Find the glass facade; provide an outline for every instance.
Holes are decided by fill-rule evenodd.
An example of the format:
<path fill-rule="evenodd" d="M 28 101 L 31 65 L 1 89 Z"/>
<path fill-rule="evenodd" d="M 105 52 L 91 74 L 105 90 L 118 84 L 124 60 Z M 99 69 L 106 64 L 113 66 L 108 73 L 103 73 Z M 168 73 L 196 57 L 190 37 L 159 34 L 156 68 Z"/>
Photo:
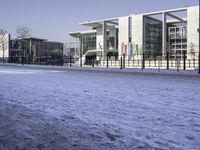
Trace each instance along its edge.
<path fill-rule="evenodd" d="M 180 23 L 180 22 L 178 23 L 172 23 L 168 24 L 168 39 L 167 39 L 169 44 L 168 48 L 171 54 L 171 57 L 181 57 L 183 56 L 183 52 L 186 51 L 187 51 L 187 23 L 185 22 Z"/>
<path fill-rule="evenodd" d="M 162 22 L 156 19 L 149 17 L 145 16 L 147 17 L 144 17 L 144 50 L 146 57 L 153 56 L 155 55 L 153 54 L 157 54 L 162 52 Z"/>
<path fill-rule="evenodd" d="M 116 38 L 116 48 L 118 51 L 119 47 L 118 49 L 119 39 L 119 30 L 120 29 L 116 28 L 116 36 L 115 34 Z"/>
<path fill-rule="evenodd" d="M 82 50 L 82 54 L 84 54 L 89 50 L 95 50 L 96 48 L 96 33 L 89 33 L 85 34 L 82 34 L 81 36 Z"/>
<path fill-rule="evenodd" d="M 19 39 L 11 40 L 10 51 L 10 56 L 13 57 L 26 56 L 24 57 L 31 58 L 45 56 L 51 56 L 54 52 L 55 50 L 59 50 L 59 51 L 62 56 L 63 52 L 63 43 L 56 42 L 52 42 L 40 39 L 34 38 L 29 38 L 25 39 Z"/>
<path fill-rule="evenodd" d="M 132 18 L 130 16 L 129 19 L 128 25 L 129 27 L 128 26 L 129 36 L 129 41 L 131 44 L 132 40 Z"/>
<path fill-rule="evenodd" d="M 107 48 L 108 50 L 113 49 L 114 49 L 115 45 L 115 37 L 110 35 L 110 33 L 108 30 L 107 35 Z"/>

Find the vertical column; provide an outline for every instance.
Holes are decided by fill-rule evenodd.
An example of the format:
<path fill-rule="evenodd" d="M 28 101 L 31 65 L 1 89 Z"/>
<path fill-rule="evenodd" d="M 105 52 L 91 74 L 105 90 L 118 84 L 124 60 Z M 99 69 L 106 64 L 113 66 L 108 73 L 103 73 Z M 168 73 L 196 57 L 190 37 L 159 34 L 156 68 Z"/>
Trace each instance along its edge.
<path fill-rule="evenodd" d="M 102 23 L 102 27 L 103 41 L 103 57 L 105 61 L 107 57 L 106 58 L 107 52 L 107 26 L 106 21 L 103 21 Z"/>
<path fill-rule="evenodd" d="M 163 21 L 161 22 L 163 23 L 162 28 L 162 56 L 165 56 L 166 55 L 166 51 L 167 45 L 166 47 L 167 43 L 166 45 L 167 41 L 167 31 L 166 18 L 166 14 L 167 13 L 163 12 L 162 17 Z"/>
<path fill-rule="evenodd" d="M 143 36 L 142 41 L 142 46 L 141 44 L 140 48 L 138 46 L 137 44 L 137 49 L 141 49 L 139 50 L 139 52 L 140 50 L 139 55 L 143 55 L 146 51 L 146 43 L 147 45 L 146 40 L 146 19 L 144 15 L 142 18 L 143 21 L 142 26 L 143 29 L 142 34 L 143 34 L 142 38 Z"/>
<path fill-rule="evenodd" d="M 114 29 L 114 49 L 116 52 L 117 48 L 117 29 L 114 27 L 113 31 Z"/>
<path fill-rule="evenodd" d="M 31 56 L 32 46 L 32 39 L 30 39 L 29 48 L 29 56 Z"/>
<path fill-rule="evenodd" d="M 82 67 L 82 58 L 83 44 L 82 35 L 80 35 L 79 39 L 80 37 L 80 42 L 79 55 L 80 59 L 79 57 L 80 61 L 79 59 L 80 63 L 80 67 Z"/>
<path fill-rule="evenodd" d="M 198 9 L 199 13 L 199 14 L 198 18 L 199 16 L 198 22 L 199 26 L 198 30 L 199 34 L 198 39 L 199 37 L 199 44 L 198 42 L 199 46 L 198 57 L 198 72 L 200 75 L 200 0 L 199 1 L 199 9 L 198 7 L 199 11 Z"/>
<path fill-rule="evenodd" d="M 73 42 L 73 47 L 75 48 L 75 52 L 74 56 L 76 57 L 77 53 L 77 38 L 75 38 L 75 42 Z"/>

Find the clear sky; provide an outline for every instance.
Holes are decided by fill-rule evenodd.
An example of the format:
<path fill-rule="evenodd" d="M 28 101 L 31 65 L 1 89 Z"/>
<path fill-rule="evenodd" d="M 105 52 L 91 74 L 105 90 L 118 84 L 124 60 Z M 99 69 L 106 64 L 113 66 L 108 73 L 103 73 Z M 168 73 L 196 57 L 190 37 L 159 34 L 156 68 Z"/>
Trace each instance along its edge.
<path fill-rule="evenodd" d="M 171 9 L 179 7 L 189 6 L 194 5 L 198 5 L 198 0 L 0 0 L 0 27 L 4 28 L 14 36 L 15 36 L 17 26 L 26 26 L 31 29 L 32 35 L 33 36 L 46 39 L 64 42 L 68 39 L 68 32 L 73 31 L 77 31 L 82 30 L 86 28 L 79 25 L 78 23 L 90 20 L 102 19 L 107 18 L 128 15 L 134 13 L 140 13 L 153 11 L 165 9 Z"/>

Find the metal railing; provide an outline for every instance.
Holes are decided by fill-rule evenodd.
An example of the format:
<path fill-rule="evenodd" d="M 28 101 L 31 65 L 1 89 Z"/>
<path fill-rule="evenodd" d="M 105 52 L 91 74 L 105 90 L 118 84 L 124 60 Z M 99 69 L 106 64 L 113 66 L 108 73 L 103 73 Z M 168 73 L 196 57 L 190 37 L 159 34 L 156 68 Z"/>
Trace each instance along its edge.
<path fill-rule="evenodd" d="M 154 54 L 145 54 L 145 53 L 138 55 L 132 55 L 112 56 L 108 55 L 105 57 L 96 56 L 87 58 L 81 58 L 70 56 L 45 56 L 30 58 L 32 57 L 14 57 L 4 58 L 4 59 L 0 57 L 0 63 L 8 63 L 23 64 L 21 65 L 28 64 L 46 65 L 59 66 L 75 66 L 80 67 L 85 66 L 96 67 L 113 68 L 117 68 L 121 69 L 126 68 L 139 68 L 143 70 L 146 68 L 155 69 L 168 69 L 166 70 L 172 69 L 176 69 L 177 71 L 182 70 L 198 70 L 198 53 L 187 53 L 185 52 L 181 54 L 179 53 L 168 53 L 168 52 L 164 55 L 160 53 Z"/>

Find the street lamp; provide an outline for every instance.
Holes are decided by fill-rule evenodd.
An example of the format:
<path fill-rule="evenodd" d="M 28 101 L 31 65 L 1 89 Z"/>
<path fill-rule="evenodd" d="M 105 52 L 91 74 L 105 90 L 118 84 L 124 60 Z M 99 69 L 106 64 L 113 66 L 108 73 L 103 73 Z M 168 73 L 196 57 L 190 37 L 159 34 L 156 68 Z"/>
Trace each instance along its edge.
<path fill-rule="evenodd" d="M 198 73 L 200 74 L 200 0 L 199 1 L 199 26 L 198 30 L 199 34 L 199 60 L 198 58 L 199 65 L 199 69 Z"/>
<path fill-rule="evenodd" d="M 199 34 L 199 51 L 198 64 L 199 68 L 198 66 L 198 72 L 200 75 L 200 0 L 199 1 L 199 26 L 198 30 Z"/>

